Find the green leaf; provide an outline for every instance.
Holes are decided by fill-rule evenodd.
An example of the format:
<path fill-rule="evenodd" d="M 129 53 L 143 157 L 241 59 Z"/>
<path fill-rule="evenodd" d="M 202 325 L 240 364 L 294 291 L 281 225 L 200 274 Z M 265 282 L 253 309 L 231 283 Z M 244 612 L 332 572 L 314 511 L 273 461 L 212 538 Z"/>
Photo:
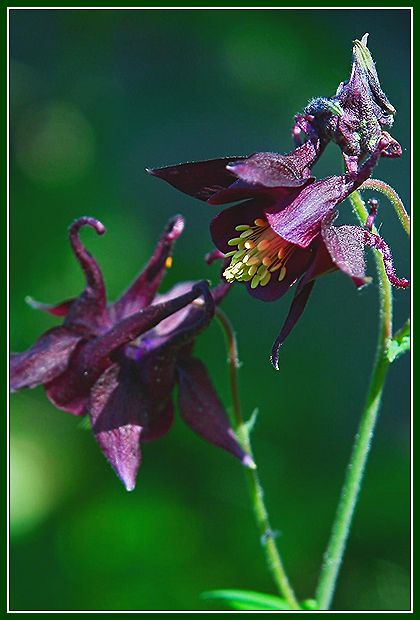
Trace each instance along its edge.
<path fill-rule="evenodd" d="M 318 602 L 314 599 L 307 599 L 301 602 L 301 607 L 305 610 L 318 610 Z"/>
<path fill-rule="evenodd" d="M 401 329 L 397 331 L 393 337 L 388 342 L 386 353 L 388 359 L 391 364 L 394 361 L 404 353 L 410 349 L 410 320 L 408 319 Z"/>
<path fill-rule="evenodd" d="M 88 415 L 86 415 L 79 419 L 77 427 L 80 429 L 85 430 L 91 430 L 91 424 L 90 419 Z"/>
<path fill-rule="evenodd" d="M 290 607 L 284 599 L 271 595 L 259 592 L 243 590 L 215 590 L 202 593 L 201 597 L 207 600 L 218 600 L 222 601 L 228 606 L 234 609 L 251 611 L 252 610 L 290 610 Z"/>
<path fill-rule="evenodd" d="M 253 430 L 259 414 L 259 409 L 255 408 L 252 413 L 250 417 L 245 423 L 247 429 L 249 435 Z"/>

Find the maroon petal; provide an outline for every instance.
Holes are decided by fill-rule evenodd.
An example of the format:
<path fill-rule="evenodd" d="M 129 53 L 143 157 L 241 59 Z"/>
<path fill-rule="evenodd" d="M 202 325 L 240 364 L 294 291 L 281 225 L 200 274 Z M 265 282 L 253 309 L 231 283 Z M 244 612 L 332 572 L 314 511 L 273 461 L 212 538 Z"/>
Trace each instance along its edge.
<path fill-rule="evenodd" d="M 155 250 L 149 262 L 141 274 L 116 303 L 114 304 L 113 309 L 115 320 L 119 320 L 128 316 L 150 304 L 153 300 L 163 277 L 166 272 L 168 259 L 171 255 L 175 241 L 182 233 L 184 226 L 184 219 L 178 215 L 171 219 L 168 223 L 156 246 Z"/>
<path fill-rule="evenodd" d="M 76 347 L 78 343 L 82 340 L 82 336 L 71 331 L 63 327 L 56 327 L 44 333 L 30 349 L 22 353 L 12 353 L 10 363 L 10 385 L 12 392 L 27 386 L 31 388 L 49 381 L 56 377 L 65 371 L 68 365 L 70 356 Z"/>
<path fill-rule="evenodd" d="M 312 259 L 311 250 L 305 249 L 295 246 L 292 255 L 288 260 L 286 264 L 286 275 L 280 283 L 277 278 L 278 272 L 274 272 L 270 281 L 266 286 L 258 286 L 252 290 L 250 281 L 245 283 L 250 295 L 262 301 L 275 301 L 282 297 L 296 282 L 306 270 Z"/>
<path fill-rule="evenodd" d="M 146 169 L 148 173 L 164 180 L 180 191 L 197 198 L 206 201 L 214 194 L 228 187 L 233 183 L 235 179 L 234 175 L 225 168 L 231 162 L 246 159 L 246 157 L 224 157 L 224 158 L 195 162 L 186 163 L 162 168 Z"/>
<path fill-rule="evenodd" d="M 351 277 L 357 287 L 362 287 L 372 280 L 366 276 L 365 271 L 364 245 L 359 232 L 360 228 L 353 226 L 344 226 L 336 227 L 326 223 L 322 227 L 322 237 L 326 247 L 333 262 L 342 272 Z"/>
<path fill-rule="evenodd" d="M 139 384 L 132 381 L 130 375 L 126 376 L 117 364 L 107 369 L 92 388 L 88 406 L 94 434 L 103 453 L 125 486 L 128 491 L 134 490 L 136 477 L 141 461 L 140 444 L 143 428 L 139 421 L 139 413 L 145 406 Z"/>
<path fill-rule="evenodd" d="M 82 294 L 75 301 L 71 306 L 65 321 L 64 325 L 71 327 L 76 327 L 88 330 L 89 333 L 98 333 L 109 325 L 109 320 L 106 308 L 106 300 L 105 287 L 101 271 L 97 263 L 81 242 L 79 236 L 80 229 L 84 226 L 89 226 L 95 230 L 100 236 L 105 232 L 105 228 L 102 223 L 95 219 L 90 217 L 81 217 L 70 226 L 69 233 L 70 242 L 74 253 L 86 277 L 86 287 Z"/>
<path fill-rule="evenodd" d="M 210 230 L 213 241 L 216 246 L 221 252 L 226 253 L 233 249 L 228 245 L 228 241 L 239 234 L 234 230 L 237 225 L 248 224 L 253 224 L 255 219 L 264 217 L 264 208 L 268 203 L 266 199 L 262 198 L 257 198 L 225 209 L 218 214 L 212 221 L 210 226 Z"/>
<path fill-rule="evenodd" d="M 244 452 L 238 443 L 234 433 L 230 426 L 224 409 L 216 393 L 203 364 L 198 359 L 190 358 L 178 365 L 179 399 L 181 417 L 198 435 L 213 444 L 226 450 L 241 460 L 244 465 L 253 467 L 253 462 L 250 456 Z"/>
<path fill-rule="evenodd" d="M 66 316 L 68 313 L 71 306 L 75 300 L 75 298 L 70 299 L 62 302 L 58 304 L 47 304 L 39 302 L 28 296 L 25 300 L 28 305 L 37 310 L 41 310 L 54 316 Z"/>
<path fill-rule="evenodd" d="M 294 297 L 288 314 L 279 335 L 275 341 L 272 350 L 271 361 L 275 369 L 279 371 L 279 364 L 278 366 L 280 348 L 290 333 L 301 316 L 304 310 L 315 282 L 315 280 L 311 280 L 302 287 L 298 287 Z"/>
<path fill-rule="evenodd" d="M 150 330 L 167 317 L 190 303 L 202 294 L 208 295 L 208 286 L 205 282 L 194 285 L 189 292 L 169 301 L 147 307 L 121 321 L 110 330 L 101 336 L 92 339 L 83 346 L 72 358 L 68 370 L 46 385 L 48 398 L 59 408 L 79 416 L 85 411 L 90 389 L 107 367 L 111 365 L 111 355 L 125 345 L 133 341 L 140 335 Z"/>
<path fill-rule="evenodd" d="M 362 184 L 371 174 L 381 154 L 389 148 L 393 140 L 386 132 L 382 132 L 382 136 L 375 150 L 357 172 L 340 176 L 327 177 L 302 189 L 298 195 L 285 205 L 273 203 L 265 208 L 265 216 L 273 230 L 280 236 L 292 243 L 305 247 L 319 234 L 322 220 L 341 202 Z"/>
<path fill-rule="evenodd" d="M 268 188 L 277 187 L 299 187 L 303 185 L 307 182 L 307 178 L 302 178 L 302 172 L 298 164 L 299 160 L 295 160 L 288 155 L 282 155 L 277 153 L 267 152 L 261 152 L 253 155 L 247 159 L 227 165 L 226 168 L 240 179 L 245 182 L 253 185 L 258 184 Z"/>

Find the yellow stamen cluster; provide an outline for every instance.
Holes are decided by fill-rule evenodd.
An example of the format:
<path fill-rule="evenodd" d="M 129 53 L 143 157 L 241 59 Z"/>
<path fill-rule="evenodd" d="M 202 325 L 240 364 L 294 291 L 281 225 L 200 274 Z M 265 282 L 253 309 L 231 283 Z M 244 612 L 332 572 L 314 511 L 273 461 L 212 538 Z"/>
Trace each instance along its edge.
<path fill-rule="evenodd" d="M 251 288 L 267 285 L 274 276 L 280 282 L 286 277 L 286 262 L 291 253 L 292 246 L 276 234 L 264 219 L 258 218 L 254 220 L 254 225 L 239 225 L 234 228 L 240 235 L 228 241 L 228 246 L 237 247 L 233 251 L 226 253 L 224 257 L 231 257 L 231 262 L 223 274 L 228 282 L 239 281 L 251 281 Z"/>

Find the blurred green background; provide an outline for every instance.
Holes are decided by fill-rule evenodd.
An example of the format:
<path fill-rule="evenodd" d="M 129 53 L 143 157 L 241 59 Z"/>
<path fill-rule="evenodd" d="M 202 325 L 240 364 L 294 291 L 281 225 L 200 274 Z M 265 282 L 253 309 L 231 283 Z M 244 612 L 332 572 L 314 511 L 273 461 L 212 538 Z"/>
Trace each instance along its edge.
<path fill-rule="evenodd" d="M 228 155 L 291 150 L 291 121 L 311 97 L 333 95 L 338 83 L 349 76 L 352 41 L 367 32 L 383 88 L 398 111 L 393 134 L 404 147 L 401 160 L 382 160 L 375 174 L 393 185 L 410 208 L 410 12 L 399 10 L 24 10 L 10 12 L 11 138 L 11 349 L 22 351 L 57 321 L 25 306 L 25 295 L 51 302 L 79 294 L 84 282 L 67 243 L 66 228 L 77 215 L 92 215 L 102 220 L 109 233 L 100 239 L 88 231 L 82 237 L 103 267 L 111 300 L 115 298 L 141 269 L 168 217 L 180 211 L 188 220 L 163 289 L 179 280 L 218 276 L 218 267 L 206 267 L 201 257 L 211 248 L 208 226 L 215 210 L 146 175 L 143 168 Z M 178 419 L 167 437 L 143 447 L 143 461 L 135 493 L 126 493 L 90 435 L 72 415 L 53 409 L 40 388 L 11 397 L 11 608 L 15 610 L 192 610 L 223 608 L 199 599 L 200 592 L 216 588 L 249 588 L 275 592 L 264 563 L 241 467 L 232 457 L 200 440 Z M 291 295 L 270 305 L 253 300 L 239 284 L 223 305 L 236 327 L 240 346 L 242 406 L 248 416 L 256 406 L 261 412 L 252 438 L 267 501 L 290 576 L 301 598 L 312 597 L 348 457 L 366 393 L 375 344 L 378 304 L 376 283 L 358 293 L 341 273 L 319 280 L 304 316 L 283 348 L 279 374 L 269 364 L 269 351 L 290 304 Z M 391 369 L 377 432 L 335 601 L 335 610 L 392 610 L 409 608 L 410 489 L 409 484 L 409 360 L 407 355 Z M 214 323 L 196 344 L 225 403 L 230 404 L 223 337 Z M 390 205 L 382 199 L 378 218 L 383 236 L 392 247 L 398 274 L 409 276 L 409 247 Z M 331 144 L 314 171 L 319 177 L 342 169 L 338 149 Z M 409 293 L 395 291 L 395 323 L 398 327 L 409 314 Z M 341 207 L 340 221 L 353 221 L 348 203 Z"/>

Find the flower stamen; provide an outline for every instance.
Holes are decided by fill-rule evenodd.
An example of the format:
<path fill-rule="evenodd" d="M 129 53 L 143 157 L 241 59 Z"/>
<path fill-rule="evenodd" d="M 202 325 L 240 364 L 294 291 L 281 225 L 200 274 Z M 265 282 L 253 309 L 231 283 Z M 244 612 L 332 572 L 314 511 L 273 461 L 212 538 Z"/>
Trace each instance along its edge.
<path fill-rule="evenodd" d="M 235 227 L 235 231 L 240 232 L 240 236 L 229 240 L 227 245 L 238 248 L 225 254 L 225 258 L 231 258 L 230 264 L 225 270 L 223 274 L 228 282 L 239 281 L 251 281 L 250 287 L 254 289 L 258 286 L 265 286 L 270 282 L 273 273 L 279 271 L 277 278 L 280 283 L 286 276 L 286 263 L 293 250 L 293 246 L 280 237 L 272 230 L 267 221 L 261 218 L 257 218 L 252 225 L 241 224 Z"/>

